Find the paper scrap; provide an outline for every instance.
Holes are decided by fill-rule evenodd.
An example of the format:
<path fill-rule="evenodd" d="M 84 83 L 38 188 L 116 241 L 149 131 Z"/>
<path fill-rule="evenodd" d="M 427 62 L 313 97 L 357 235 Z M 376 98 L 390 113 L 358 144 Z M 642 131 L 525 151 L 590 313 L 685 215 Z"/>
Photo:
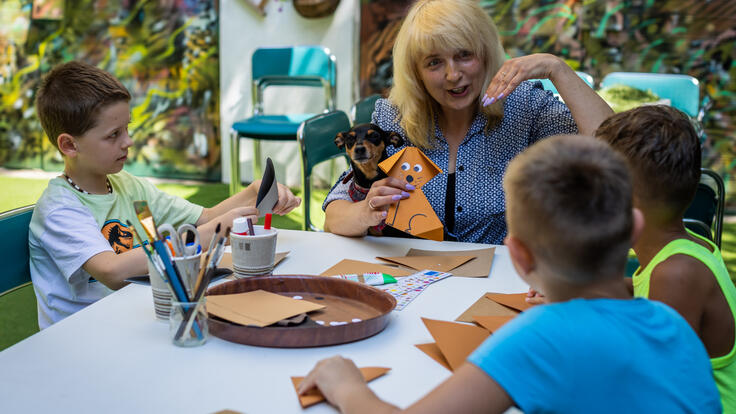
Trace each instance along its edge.
<path fill-rule="evenodd" d="M 473 256 L 447 256 L 439 255 L 437 256 L 410 256 L 388 257 L 375 257 L 377 259 L 405 266 L 417 270 L 433 270 L 443 272 L 452 272 L 452 270 L 463 264 L 476 258 Z"/>
<path fill-rule="evenodd" d="M 495 247 L 481 249 L 453 251 L 439 251 L 415 249 L 410 249 L 405 256 L 454 256 L 458 255 L 467 256 L 473 256 L 476 258 L 450 270 L 453 276 L 469 277 L 489 277 L 495 252 Z"/>
<path fill-rule="evenodd" d="M 471 305 L 468 309 L 455 319 L 456 321 L 463 322 L 474 322 L 473 316 L 514 316 L 518 314 L 518 312 L 512 309 L 497 303 L 486 297 L 485 292 L 476 302 Z"/>
<path fill-rule="evenodd" d="M 435 341 L 439 349 L 447 361 L 452 371 L 456 370 L 464 363 L 466 359 L 490 334 L 486 329 L 476 326 L 462 323 L 452 322 L 422 318 L 422 320 Z"/>
<path fill-rule="evenodd" d="M 313 388 L 303 395 L 298 395 L 297 393 L 302 408 L 306 408 L 325 400 L 324 396 L 322 394 L 317 388 Z M 390 368 L 380 367 L 362 367 L 364 368 L 359 368 L 366 382 L 372 381 L 372 380 L 384 375 L 390 370 Z M 295 390 L 296 391 L 305 377 L 290 377 Z"/>
<path fill-rule="evenodd" d="M 223 295 L 207 295 L 207 309 L 209 313 L 219 317 L 242 325 L 264 327 L 293 316 L 325 308 L 325 306 L 317 304 L 304 300 L 299 300 L 262 290 L 258 290 L 243 293 Z"/>
<path fill-rule="evenodd" d="M 447 273 L 429 270 L 425 270 L 406 277 L 398 278 L 396 283 L 384 285 L 372 286 L 391 294 L 396 299 L 397 303 L 395 310 L 400 311 L 402 310 L 423 291 L 426 287 L 435 282 L 451 276 L 451 274 Z"/>
<path fill-rule="evenodd" d="M 379 273 L 385 273 L 395 277 L 409 276 L 415 273 L 415 271 L 387 265 L 348 259 L 344 259 L 321 273 L 322 276 L 329 276 L 341 274 L 360 274 L 376 272 Z"/>
<path fill-rule="evenodd" d="M 419 349 L 437 362 L 448 370 L 452 371 L 452 369 L 436 343 L 432 342 L 433 343 L 418 344 L 414 345 Z"/>
<path fill-rule="evenodd" d="M 486 293 L 486 297 L 500 304 L 512 309 L 519 311 L 523 311 L 528 309 L 532 307 L 533 305 L 526 302 L 527 293 L 510 294 L 496 293 Z"/>
<path fill-rule="evenodd" d="M 473 316 L 473 320 L 482 327 L 493 333 L 494 333 L 504 325 L 510 321 L 515 317 L 513 316 Z"/>

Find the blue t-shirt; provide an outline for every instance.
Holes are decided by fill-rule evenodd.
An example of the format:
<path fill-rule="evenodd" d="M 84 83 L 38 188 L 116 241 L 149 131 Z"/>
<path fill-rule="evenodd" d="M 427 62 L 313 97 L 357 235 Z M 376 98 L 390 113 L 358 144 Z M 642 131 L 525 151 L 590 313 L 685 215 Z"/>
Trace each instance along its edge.
<path fill-rule="evenodd" d="M 484 130 L 488 119 L 481 113 L 476 116 L 458 149 L 455 176 L 455 226 L 453 236 L 463 242 L 502 244 L 506 234 L 505 203 L 502 180 L 509 162 L 530 145 L 550 135 L 577 133 L 577 127 L 568 107 L 543 88 L 541 82 L 524 81 L 504 101 L 504 113 L 501 123 L 489 131 Z M 423 191 L 438 217 L 445 225 L 445 196 L 447 192 L 449 147 L 439 127 L 435 122 L 435 134 L 437 138 L 434 148 L 422 150 L 442 171 L 423 186 Z M 406 135 L 399 123 L 399 110 L 386 99 L 378 99 L 371 121 L 386 131 L 396 131 L 406 139 Z M 349 172 L 345 172 L 333 187 L 323 203 L 324 210 L 330 202 L 338 199 L 350 200 L 349 191 L 351 180 L 343 182 Z M 405 147 L 388 146 L 387 153 L 389 157 Z"/>
<path fill-rule="evenodd" d="M 681 316 L 664 304 L 643 299 L 623 300 L 605 299 L 575 300 L 535 307 L 520 315 L 485 341 L 467 360 L 483 370 L 505 390 L 518 407 L 526 413 L 562 413 L 585 412 L 608 413 L 720 413 L 722 409 L 707 353 L 699 338 Z"/>

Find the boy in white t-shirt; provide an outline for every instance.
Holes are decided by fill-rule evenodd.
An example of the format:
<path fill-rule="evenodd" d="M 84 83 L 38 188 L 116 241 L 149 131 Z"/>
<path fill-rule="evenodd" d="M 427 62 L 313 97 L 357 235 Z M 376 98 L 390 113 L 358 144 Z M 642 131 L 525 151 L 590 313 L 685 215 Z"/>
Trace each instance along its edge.
<path fill-rule="evenodd" d="M 42 81 L 36 100 L 37 113 L 49 139 L 62 155 L 65 165 L 63 174 L 52 180 L 36 204 L 30 225 L 29 240 L 31 274 L 38 302 L 39 326 L 43 329 L 124 286 L 126 278 L 147 273 L 146 255 L 134 241 L 126 222 L 131 221 L 140 235 L 145 234 L 136 217 L 132 201 L 146 199 L 156 223 L 170 223 L 177 226 L 183 223 L 196 224 L 203 241 L 211 238 L 218 223 L 223 223 L 223 229 L 237 217 L 257 214 L 255 203 L 259 181 L 211 208 L 205 208 L 162 192 L 145 180 L 122 171 L 129 147 L 133 144 L 127 129 L 130 119 L 130 94 L 124 86 L 111 75 L 91 65 L 74 61 L 54 67 Z M 298 206 L 301 200 L 279 184 L 279 200 L 273 212 L 283 215 Z"/>

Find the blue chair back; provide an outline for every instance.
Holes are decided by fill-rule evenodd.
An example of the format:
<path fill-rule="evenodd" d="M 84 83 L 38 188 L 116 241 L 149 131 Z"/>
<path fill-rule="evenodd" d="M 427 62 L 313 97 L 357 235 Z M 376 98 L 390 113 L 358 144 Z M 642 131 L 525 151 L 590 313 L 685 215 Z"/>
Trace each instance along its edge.
<path fill-rule="evenodd" d="M 374 111 L 376 101 L 381 98 L 381 94 L 375 94 L 359 100 L 353 107 L 352 110 L 353 124 L 355 125 L 367 123 L 371 122 L 372 115 Z"/>
<path fill-rule="evenodd" d="M 594 81 L 593 77 L 589 74 L 581 71 L 576 71 L 576 73 L 582 80 L 592 88 L 594 87 Z M 559 94 L 556 88 L 552 82 L 548 79 L 537 79 L 541 82 L 544 89 L 551 91 L 555 94 Z"/>
<path fill-rule="evenodd" d="M 0 277 L 0 296 L 19 287 L 31 282 L 29 263 L 29 251 L 28 240 L 29 226 L 34 206 L 32 205 L 1 213 L 0 216 L 0 250 L 3 254 L 3 270 Z"/>
<path fill-rule="evenodd" d="M 689 75 L 675 74 L 645 73 L 629 72 L 614 72 L 605 76 L 601 83 L 601 87 L 608 87 L 617 84 L 628 86 L 643 90 L 649 90 L 661 98 L 670 100 L 672 106 L 684 112 L 692 117 L 697 117 L 699 112 L 700 98 L 699 83 L 697 79 Z"/>

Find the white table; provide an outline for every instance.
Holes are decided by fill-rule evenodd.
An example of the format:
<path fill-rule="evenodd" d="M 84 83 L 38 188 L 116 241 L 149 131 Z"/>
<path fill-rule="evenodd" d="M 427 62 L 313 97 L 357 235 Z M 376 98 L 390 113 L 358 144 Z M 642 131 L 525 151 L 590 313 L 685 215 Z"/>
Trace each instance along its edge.
<path fill-rule="evenodd" d="M 155 320 L 149 287 L 131 284 L 62 321 L 0 353 L 0 413 L 169 413 L 212 413 L 226 408 L 245 413 L 335 413 L 334 409 L 325 402 L 302 411 L 289 376 L 305 375 L 318 360 L 337 354 L 352 358 L 358 366 L 385 366 L 393 368 L 389 374 L 372 382 L 371 387 L 381 398 L 403 407 L 418 399 L 449 376 L 449 372 L 416 348 L 415 344 L 433 341 L 419 317 L 453 320 L 485 292 L 521 293 L 528 288 L 512 268 L 506 247 L 497 246 L 490 278 L 451 277 L 433 284 L 402 311 L 394 311 L 386 329 L 373 337 L 353 343 L 329 347 L 298 349 L 259 348 L 228 342 L 212 336 L 205 345 L 197 348 L 179 348 L 170 343 L 167 324 Z M 279 232 L 277 251 L 292 251 L 276 270 L 277 274 L 317 274 L 344 258 L 371 261 L 377 256 L 397 256 L 405 254 L 410 247 L 434 250 L 478 249 L 484 245 L 387 238 L 346 238 L 330 234 L 283 230 Z"/>

